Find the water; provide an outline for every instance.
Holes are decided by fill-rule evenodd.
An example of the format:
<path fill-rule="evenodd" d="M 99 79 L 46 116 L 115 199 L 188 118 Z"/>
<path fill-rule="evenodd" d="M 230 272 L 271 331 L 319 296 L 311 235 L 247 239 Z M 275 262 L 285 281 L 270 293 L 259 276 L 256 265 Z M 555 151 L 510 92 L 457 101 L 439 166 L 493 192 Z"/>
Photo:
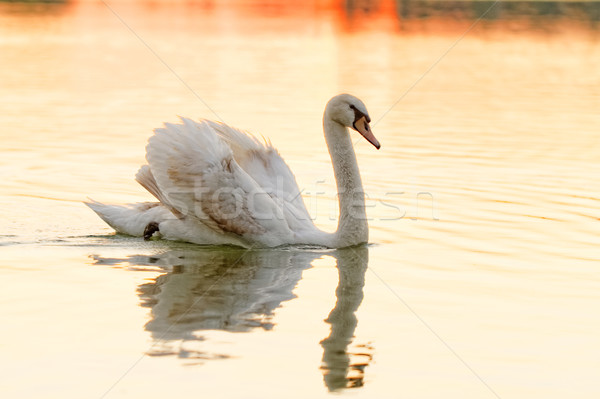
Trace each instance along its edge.
<path fill-rule="evenodd" d="M 401 2 L 399 21 L 394 4 L 343 11 L 334 1 L 307 5 L 112 1 L 108 4 L 75 1 L 55 4 L 0 4 L 0 177 L 0 279 L 3 283 L 0 388 L 5 397 L 184 397 L 255 398 L 351 396 L 359 397 L 594 398 L 600 394 L 599 251 L 600 201 L 600 44 L 597 3 L 502 3 L 457 41 L 491 2 Z M 286 249 L 247 252 L 231 248 L 205 249 L 182 243 L 153 242 L 117 235 L 80 202 L 88 196 L 107 202 L 132 202 L 152 199 L 132 178 L 144 158 L 144 145 L 153 128 L 180 115 L 217 119 L 271 138 L 296 174 L 309 208 L 320 227 L 334 229 L 336 215 L 335 186 L 321 131 L 321 115 L 327 99 L 343 90 L 357 95 L 367 103 L 382 150 L 357 140 L 356 149 L 369 200 L 371 246 L 344 250 Z"/>

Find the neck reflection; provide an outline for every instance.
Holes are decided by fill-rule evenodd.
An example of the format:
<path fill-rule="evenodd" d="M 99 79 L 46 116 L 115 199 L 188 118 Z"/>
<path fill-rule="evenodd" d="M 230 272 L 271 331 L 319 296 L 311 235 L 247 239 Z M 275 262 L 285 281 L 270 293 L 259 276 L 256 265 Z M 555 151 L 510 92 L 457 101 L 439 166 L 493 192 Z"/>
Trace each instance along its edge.
<path fill-rule="evenodd" d="M 275 324 L 274 311 L 284 303 L 296 297 L 293 291 L 302 277 L 303 271 L 311 267 L 313 261 L 325 255 L 336 259 L 339 278 L 336 294 L 336 304 L 326 320 L 331 326 L 331 334 L 321 342 L 323 349 L 322 367 L 325 385 L 331 391 L 347 387 L 362 387 L 364 370 L 371 358 L 368 345 L 355 345 L 353 350 L 347 349 L 353 340 L 357 322 L 355 314 L 363 298 L 364 278 L 368 260 L 368 249 L 365 245 L 333 251 L 289 250 L 260 250 L 252 251 L 233 249 L 172 250 L 155 256 L 134 255 L 123 259 L 94 256 L 96 264 L 127 266 L 134 270 L 148 270 L 148 265 L 165 273 L 139 286 L 138 291 L 142 306 L 150 308 L 151 318 L 144 327 L 151 335 L 153 343 L 147 354 L 151 356 L 173 355 L 185 360 L 187 364 L 198 364 L 210 359 L 229 358 L 229 354 L 215 353 L 215 346 L 207 343 L 207 334 L 211 331 L 248 332 L 259 329 L 271 330 Z"/>
<path fill-rule="evenodd" d="M 324 350 L 322 366 L 325 384 L 331 392 L 339 389 L 361 387 L 364 383 L 364 372 L 372 357 L 370 353 L 371 349 L 369 344 L 356 345 L 354 350 L 348 349 L 353 340 L 358 321 L 355 314 L 363 299 L 363 290 L 365 279 L 365 275 L 368 265 L 368 249 L 366 245 L 337 250 L 335 254 L 339 276 L 339 281 L 336 291 L 336 305 L 325 321 L 331 325 L 330 335 L 320 342 Z"/>

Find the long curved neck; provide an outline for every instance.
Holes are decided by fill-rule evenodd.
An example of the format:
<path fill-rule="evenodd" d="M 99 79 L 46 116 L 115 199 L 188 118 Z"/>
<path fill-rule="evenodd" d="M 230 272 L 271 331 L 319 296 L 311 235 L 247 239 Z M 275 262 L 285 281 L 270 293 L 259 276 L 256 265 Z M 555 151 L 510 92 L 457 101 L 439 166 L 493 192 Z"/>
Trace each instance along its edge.
<path fill-rule="evenodd" d="M 368 226 L 366 217 L 364 192 L 355 154 L 350 137 L 346 127 L 334 121 L 325 115 L 323 122 L 326 141 L 332 161 L 338 194 L 340 216 L 337 229 L 333 236 L 333 247 L 343 247 L 368 242 Z"/>

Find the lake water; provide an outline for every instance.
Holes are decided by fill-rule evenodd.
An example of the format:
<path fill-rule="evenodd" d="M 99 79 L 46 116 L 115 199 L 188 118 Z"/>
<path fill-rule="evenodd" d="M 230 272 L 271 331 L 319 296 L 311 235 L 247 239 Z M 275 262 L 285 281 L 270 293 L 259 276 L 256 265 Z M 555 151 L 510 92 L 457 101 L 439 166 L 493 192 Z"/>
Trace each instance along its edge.
<path fill-rule="evenodd" d="M 516 3 L 449 2 L 379 2 L 379 6 L 342 9 L 335 0 L 300 5 L 284 2 L 113 1 L 45 4 L 0 3 L 0 279 L 3 293 L 0 297 L 0 390 L 5 398 L 157 397 L 262 398 L 313 398 L 346 396 L 370 398 L 598 398 L 600 389 L 600 3 Z M 118 236 L 81 202 L 88 196 L 103 202 L 134 202 L 152 199 L 133 179 L 152 129 L 181 116 L 213 118 L 270 138 L 292 168 L 316 223 L 330 231 L 336 224 L 335 184 L 320 122 L 326 100 L 340 92 L 352 92 L 367 103 L 381 151 L 358 139 L 355 146 L 368 198 L 371 237 L 369 246 L 340 250 L 285 249 L 244 251 Z"/>

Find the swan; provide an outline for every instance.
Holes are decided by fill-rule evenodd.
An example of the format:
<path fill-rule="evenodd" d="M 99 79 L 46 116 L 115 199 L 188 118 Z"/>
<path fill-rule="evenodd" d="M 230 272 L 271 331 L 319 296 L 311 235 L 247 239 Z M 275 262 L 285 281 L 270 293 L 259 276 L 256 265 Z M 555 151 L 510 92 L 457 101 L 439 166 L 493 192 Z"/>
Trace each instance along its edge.
<path fill-rule="evenodd" d="M 164 127 L 155 130 L 146 147 L 147 164 L 141 167 L 134 178 L 159 201 L 120 205 L 109 205 L 91 200 L 84 202 L 117 232 L 149 239 L 154 235 L 163 239 L 182 241 L 205 245 L 234 245 L 248 248 L 303 244 L 334 248 L 340 248 L 368 242 L 368 227 L 365 210 L 365 198 L 357 162 L 348 128 L 355 130 L 379 150 L 380 146 L 369 125 L 370 118 L 363 102 L 350 94 L 340 94 L 329 100 L 324 111 L 323 126 L 326 143 L 331 157 L 337 187 L 340 219 L 336 231 L 331 233 L 320 230 L 314 224 L 306 208 L 293 173 L 275 148 L 266 140 L 261 141 L 252 135 L 218 122 L 207 120 L 193 121 L 184 117 L 179 124 L 165 123 Z"/>

